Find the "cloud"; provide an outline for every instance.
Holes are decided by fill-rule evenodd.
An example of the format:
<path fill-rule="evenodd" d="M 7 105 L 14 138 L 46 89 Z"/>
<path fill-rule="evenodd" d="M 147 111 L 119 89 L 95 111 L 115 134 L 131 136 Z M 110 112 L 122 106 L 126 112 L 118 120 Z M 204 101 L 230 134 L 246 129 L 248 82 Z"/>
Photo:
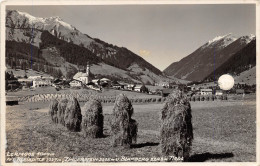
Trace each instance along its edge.
<path fill-rule="evenodd" d="M 141 56 L 150 56 L 150 51 L 146 50 L 139 50 L 140 57 Z"/>

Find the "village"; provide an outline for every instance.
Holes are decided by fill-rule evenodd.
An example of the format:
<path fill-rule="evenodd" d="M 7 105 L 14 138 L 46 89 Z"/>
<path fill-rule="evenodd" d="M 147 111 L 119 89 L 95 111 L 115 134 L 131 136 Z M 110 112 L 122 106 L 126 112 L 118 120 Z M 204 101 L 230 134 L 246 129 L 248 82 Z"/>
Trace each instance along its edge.
<path fill-rule="evenodd" d="M 173 90 L 178 88 L 186 92 L 187 96 L 192 97 L 193 95 L 210 96 L 214 95 L 219 96 L 230 94 L 243 95 L 255 92 L 255 85 L 251 86 L 244 83 L 236 83 L 232 89 L 228 91 L 224 91 L 220 89 L 217 83 L 209 83 L 211 84 L 204 83 L 194 84 L 190 83 L 186 84 L 174 84 L 163 80 L 152 85 L 146 85 L 142 83 L 128 83 L 118 80 L 111 80 L 105 77 L 101 78 L 90 78 L 90 65 L 88 64 L 84 70 L 79 70 L 73 77 L 73 79 L 67 79 L 62 77 L 58 78 L 54 78 L 53 76 L 45 76 L 39 75 L 19 77 L 13 75 L 12 72 L 7 72 L 6 88 L 7 92 L 10 91 L 33 91 L 37 89 L 48 87 L 54 87 L 58 91 L 65 89 L 89 89 L 101 93 L 110 89 L 111 90 L 130 91 L 140 93 L 144 93 L 152 95 L 158 95 L 163 97 L 167 97 Z"/>

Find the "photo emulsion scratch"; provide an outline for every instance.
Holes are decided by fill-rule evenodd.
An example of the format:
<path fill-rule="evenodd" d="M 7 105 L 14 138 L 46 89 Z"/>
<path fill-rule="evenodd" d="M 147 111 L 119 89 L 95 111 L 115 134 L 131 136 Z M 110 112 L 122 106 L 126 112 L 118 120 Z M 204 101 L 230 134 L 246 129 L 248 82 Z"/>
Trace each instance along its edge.
<path fill-rule="evenodd" d="M 5 105 L 5 110 L 1 110 L 1 135 L 5 138 L 1 142 L 3 165 L 24 163 L 28 164 L 51 163 L 79 163 L 144 162 L 142 163 L 155 162 L 166 164 L 170 162 L 246 162 L 257 163 L 256 148 L 257 135 L 256 116 L 256 87 L 257 83 L 256 70 L 257 66 L 256 23 L 257 3 L 207 4 L 138 4 L 117 4 L 103 5 L 74 3 L 51 5 L 46 1 L 43 6 L 35 1 L 33 5 L 29 3 L 21 5 L 13 3 L 2 3 L 2 15 L 5 31 L 2 37 L 4 53 L 0 58 L 4 65 L 1 69 L 5 75 L 1 93 L 5 93 L 5 100 L 0 101 Z"/>

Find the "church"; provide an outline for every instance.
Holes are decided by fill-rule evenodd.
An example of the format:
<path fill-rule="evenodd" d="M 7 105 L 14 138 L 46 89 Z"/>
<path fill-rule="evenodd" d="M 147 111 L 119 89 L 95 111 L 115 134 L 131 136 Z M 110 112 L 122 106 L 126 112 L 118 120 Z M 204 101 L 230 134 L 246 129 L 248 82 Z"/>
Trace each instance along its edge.
<path fill-rule="evenodd" d="M 86 69 L 86 70 L 85 74 L 84 72 L 80 72 L 76 73 L 73 77 L 74 80 L 78 80 L 79 81 L 83 84 L 89 84 L 87 83 L 91 82 L 90 75 L 90 66 L 88 62 Z"/>

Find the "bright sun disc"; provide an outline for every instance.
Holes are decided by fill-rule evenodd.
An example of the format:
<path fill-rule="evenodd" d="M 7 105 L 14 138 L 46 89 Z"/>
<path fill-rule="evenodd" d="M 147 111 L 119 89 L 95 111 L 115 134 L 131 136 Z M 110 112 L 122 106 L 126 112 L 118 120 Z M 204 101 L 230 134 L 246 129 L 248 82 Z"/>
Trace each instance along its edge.
<path fill-rule="evenodd" d="M 234 85 L 234 79 L 231 75 L 227 74 L 225 74 L 221 76 L 218 80 L 218 84 L 220 88 L 220 89 L 225 90 L 230 90 Z"/>

